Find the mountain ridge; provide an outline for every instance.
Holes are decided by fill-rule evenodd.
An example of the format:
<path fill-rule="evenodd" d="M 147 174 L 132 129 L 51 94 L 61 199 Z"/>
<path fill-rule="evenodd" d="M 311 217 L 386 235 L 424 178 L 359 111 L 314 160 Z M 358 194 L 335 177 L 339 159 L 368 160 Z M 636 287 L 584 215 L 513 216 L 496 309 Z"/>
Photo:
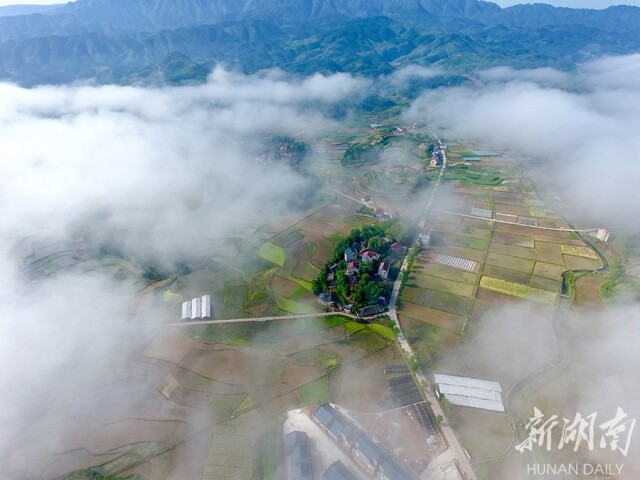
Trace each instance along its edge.
<path fill-rule="evenodd" d="M 300 73 L 345 71 L 358 75 L 383 74 L 410 63 L 439 67 L 454 74 L 500 64 L 518 67 L 552 66 L 567 69 L 596 55 L 640 52 L 640 8 L 623 6 L 602 10 L 568 9 L 539 4 L 501 8 L 493 3 L 475 0 L 287 0 L 280 2 L 269 0 L 79 0 L 51 9 L 22 15 L 0 16 L 0 78 L 27 85 L 85 80 L 104 82 L 178 82 L 203 81 L 203 71 L 220 62 L 244 72 L 273 67 Z"/>

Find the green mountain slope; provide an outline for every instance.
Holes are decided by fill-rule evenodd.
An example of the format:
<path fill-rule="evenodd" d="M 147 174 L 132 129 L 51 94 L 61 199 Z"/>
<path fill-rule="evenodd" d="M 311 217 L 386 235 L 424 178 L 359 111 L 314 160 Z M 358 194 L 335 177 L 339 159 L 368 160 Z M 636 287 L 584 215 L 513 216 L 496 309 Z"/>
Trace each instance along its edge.
<path fill-rule="evenodd" d="M 625 54 L 640 51 L 640 8 L 616 7 L 601 11 L 556 8 L 546 5 L 527 5 L 503 9 L 492 3 L 472 0 L 287 0 L 280 2 L 271 0 L 79 0 L 36 14 L 0 16 L 0 78 L 28 85 L 90 79 L 100 82 L 146 81 L 172 84 L 205 80 L 207 70 L 217 63 L 246 72 L 275 67 L 300 73 L 344 71 L 359 75 L 381 75 L 408 64 L 437 66 L 453 74 L 462 74 L 473 69 L 502 65 L 521 67 L 551 66 L 566 69 L 601 54 Z"/>

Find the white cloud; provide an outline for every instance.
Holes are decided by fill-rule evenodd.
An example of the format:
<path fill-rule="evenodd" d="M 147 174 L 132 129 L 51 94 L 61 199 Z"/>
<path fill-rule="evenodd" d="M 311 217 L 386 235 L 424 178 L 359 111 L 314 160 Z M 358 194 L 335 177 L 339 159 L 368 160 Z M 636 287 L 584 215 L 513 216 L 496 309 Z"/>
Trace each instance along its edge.
<path fill-rule="evenodd" d="M 409 65 L 407 66 L 395 71 L 389 76 L 389 80 L 393 83 L 402 83 L 413 80 L 428 79 L 434 78 L 443 75 L 443 70 L 436 68 L 429 68 L 418 65 Z"/>
<path fill-rule="evenodd" d="M 469 138 L 499 148 L 513 148 L 528 156 L 543 158 L 549 160 L 549 174 L 557 183 L 559 192 L 579 205 L 589 205 L 588 211 L 594 215 L 592 220 L 604 223 L 621 222 L 640 211 L 640 198 L 636 193 L 640 175 L 640 164 L 633 159 L 640 148 L 640 138 L 637 134 L 640 124 L 640 93 L 637 86 L 631 79 L 640 62 L 640 56 L 606 58 L 583 66 L 578 73 L 569 76 L 551 71 L 515 71 L 504 69 L 490 71 L 488 84 L 478 87 L 450 88 L 427 93 L 413 104 L 409 113 L 410 118 L 430 119 L 434 124 L 446 127 L 448 134 L 458 138 Z M 555 84 L 558 79 L 571 88 L 564 89 Z"/>
<path fill-rule="evenodd" d="M 280 71 L 248 76 L 216 69 L 207 84 L 195 87 L 153 89 L 113 86 L 40 87 L 32 90 L 0 83 L 0 244 L 0 388 L 5 392 L 0 420 L 0 463 L 5 471 L 42 476 L 34 459 L 36 443 L 45 450 L 57 440 L 57 429 L 49 425 L 47 436 L 34 435 L 46 422 L 59 420 L 74 403 L 80 378 L 100 377 L 106 364 L 133 359 L 148 338 L 144 332 L 117 330 L 122 323 L 157 322 L 164 318 L 157 299 L 133 298 L 141 287 L 115 281 L 107 268 L 87 273 L 82 269 L 28 281 L 29 271 L 23 267 L 33 244 L 51 242 L 51 236 L 67 239 L 77 234 L 123 250 L 133 258 L 168 266 L 188 256 L 205 257 L 231 232 L 255 226 L 296 210 L 291 205 L 315 194 L 315 187 L 306 176 L 284 164 L 264 166 L 253 159 L 262 137 L 271 133 L 319 132 L 336 124 L 318 111 L 362 93 L 369 83 L 343 74 L 287 79 Z M 152 384 L 148 398 L 160 395 Z M 114 398 L 114 409 L 127 403 Z M 82 406 L 83 411 L 97 410 L 96 405 Z"/>

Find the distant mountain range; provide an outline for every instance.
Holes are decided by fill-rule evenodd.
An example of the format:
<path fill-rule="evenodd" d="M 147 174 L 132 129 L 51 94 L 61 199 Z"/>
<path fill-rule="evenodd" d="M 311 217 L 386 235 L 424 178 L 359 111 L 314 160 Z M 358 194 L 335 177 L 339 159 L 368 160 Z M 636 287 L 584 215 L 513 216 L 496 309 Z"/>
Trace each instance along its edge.
<path fill-rule="evenodd" d="M 358 75 L 382 75 L 409 63 L 439 67 L 453 75 L 462 75 L 475 69 L 501 65 L 520 67 L 550 66 L 567 69 L 601 54 L 624 54 L 640 51 L 640 8 L 621 6 L 600 10 L 556 8 L 545 4 L 521 5 L 503 9 L 492 3 L 475 0 L 80 0 L 65 5 L 44 7 L 30 6 L 0 7 L 0 78 L 27 85 L 90 79 L 100 82 L 188 83 L 202 81 L 216 62 L 245 72 L 274 67 L 300 73 L 345 71 Z"/>

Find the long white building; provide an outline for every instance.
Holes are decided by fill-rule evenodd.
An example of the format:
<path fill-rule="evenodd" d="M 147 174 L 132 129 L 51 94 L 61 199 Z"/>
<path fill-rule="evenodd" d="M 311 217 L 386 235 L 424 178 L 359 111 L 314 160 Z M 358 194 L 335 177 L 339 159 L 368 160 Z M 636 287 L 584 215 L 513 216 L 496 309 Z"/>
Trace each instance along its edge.
<path fill-rule="evenodd" d="M 201 318 L 201 299 L 202 298 L 199 297 L 192 299 L 191 304 L 192 304 L 191 309 L 191 319 L 194 319 Z"/>
<path fill-rule="evenodd" d="M 439 374 L 435 374 L 434 378 L 437 385 L 437 391 L 438 395 L 443 395 L 451 404 L 475 408 L 479 408 L 499 412 L 505 411 L 501 396 L 502 390 L 500 384 L 496 382 L 456 376 Z"/>
<path fill-rule="evenodd" d="M 186 301 L 182 303 L 182 320 L 190 319 L 191 317 L 191 312 L 192 302 L 190 301 Z"/>
<path fill-rule="evenodd" d="M 212 314 L 211 295 L 204 295 L 201 297 L 197 297 L 182 303 L 182 320 L 206 318 L 211 318 Z"/>
<path fill-rule="evenodd" d="M 211 316 L 211 296 L 209 295 L 203 295 L 201 298 L 201 318 L 210 318 Z"/>

